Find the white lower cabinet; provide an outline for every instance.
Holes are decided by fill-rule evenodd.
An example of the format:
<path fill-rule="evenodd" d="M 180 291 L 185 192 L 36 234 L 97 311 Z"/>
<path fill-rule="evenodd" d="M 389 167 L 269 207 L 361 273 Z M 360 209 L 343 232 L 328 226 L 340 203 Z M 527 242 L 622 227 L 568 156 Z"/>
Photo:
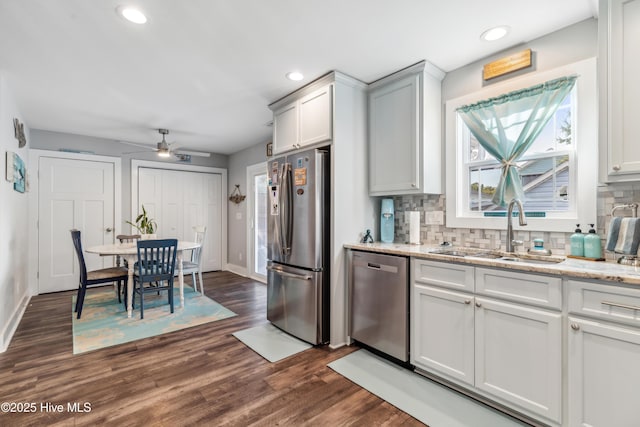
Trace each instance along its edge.
<path fill-rule="evenodd" d="M 636 287 L 615 286 L 605 283 L 570 280 L 568 286 L 567 362 L 568 368 L 568 425 L 589 427 L 635 427 L 640 425 L 640 399 L 639 395 L 640 375 L 640 288 Z"/>
<path fill-rule="evenodd" d="M 473 386 L 474 376 L 474 308 L 472 295 L 423 285 L 415 285 L 413 291 L 413 315 L 412 324 L 419 325 L 417 333 L 413 335 L 411 352 L 414 365 L 452 377 Z"/>
<path fill-rule="evenodd" d="M 555 304 L 539 307 L 520 303 L 523 298 L 532 299 L 531 283 L 550 283 L 561 288 L 561 281 L 545 276 L 519 273 L 517 279 L 512 272 L 490 269 L 482 269 L 469 266 L 412 259 L 413 309 L 411 327 L 411 362 L 420 370 L 436 374 L 526 415 L 537 418 L 551 425 L 560 425 L 562 418 L 562 314 Z M 510 282 L 509 292 L 503 291 L 506 300 L 487 297 L 479 293 L 489 289 L 508 289 L 494 285 Z M 458 279 L 451 281 L 437 280 L 448 265 L 458 274 L 461 267 L 469 270 L 465 275 L 457 274 Z M 469 292 L 459 292 L 460 286 L 464 281 Z M 436 279 L 431 284 L 429 279 L 431 268 Z M 523 282 L 522 293 L 518 294 L 519 279 Z M 535 298 L 536 302 L 544 304 L 545 298 Z M 546 287 L 542 285 L 541 295 L 547 294 Z M 477 288 L 478 280 L 482 281 L 481 291 Z M 472 284 L 475 270 L 475 288 Z"/>
<path fill-rule="evenodd" d="M 485 298 L 475 297 L 475 387 L 551 420 L 561 422 L 562 385 L 562 316 L 560 312 L 553 312 L 529 306 Z"/>
<path fill-rule="evenodd" d="M 569 426 L 600 427 L 637 427 L 640 423 L 640 399 L 639 395 L 640 373 L 640 330 L 632 327 L 618 326 L 604 322 L 592 321 L 569 316 L 568 351 L 568 394 Z"/>

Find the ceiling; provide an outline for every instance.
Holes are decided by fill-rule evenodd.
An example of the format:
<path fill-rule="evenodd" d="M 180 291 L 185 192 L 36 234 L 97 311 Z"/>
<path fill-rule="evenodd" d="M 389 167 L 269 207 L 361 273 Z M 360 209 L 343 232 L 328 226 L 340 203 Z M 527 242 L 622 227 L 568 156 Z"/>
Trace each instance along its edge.
<path fill-rule="evenodd" d="M 504 49 L 597 15 L 597 0 L 395 0 L 121 0 L 1 0 L 0 5 L 0 72 L 6 77 L 28 128 L 55 131 L 154 145 L 159 139 L 157 128 L 170 128 L 169 141 L 175 141 L 187 149 L 229 154 L 271 139 L 269 104 L 331 70 L 337 70 L 368 83 L 425 58 L 447 72 Z M 116 14 L 115 8 L 122 4 L 139 6 L 149 18 L 145 25 L 132 24 Z M 496 25 L 509 25 L 512 29 L 506 38 L 493 42 L 480 41 L 479 34 Z M 284 74 L 297 69 L 306 75 L 302 82 L 287 81 Z"/>

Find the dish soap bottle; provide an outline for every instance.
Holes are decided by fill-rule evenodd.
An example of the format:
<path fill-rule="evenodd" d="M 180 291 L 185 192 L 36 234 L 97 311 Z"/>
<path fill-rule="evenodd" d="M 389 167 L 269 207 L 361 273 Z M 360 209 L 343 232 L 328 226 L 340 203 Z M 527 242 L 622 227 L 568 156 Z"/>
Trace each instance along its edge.
<path fill-rule="evenodd" d="M 596 232 L 594 228 L 594 224 L 590 224 L 591 228 L 586 236 L 584 236 L 584 256 L 588 258 L 598 259 L 602 257 L 602 253 L 601 238 Z"/>
<path fill-rule="evenodd" d="M 582 233 L 578 223 L 576 228 L 575 233 L 570 236 L 570 245 L 571 249 L 570 251 L 572 256 L 584 257 L 585 255 L 584 245 L 585 237 Z"/>

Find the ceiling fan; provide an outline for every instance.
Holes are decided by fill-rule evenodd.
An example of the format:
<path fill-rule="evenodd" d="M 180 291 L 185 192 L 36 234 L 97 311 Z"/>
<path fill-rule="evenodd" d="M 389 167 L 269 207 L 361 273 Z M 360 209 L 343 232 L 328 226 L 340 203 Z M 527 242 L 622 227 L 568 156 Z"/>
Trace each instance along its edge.
<path fill-rule="evenodd" d="M 124 141 L 120 141 L 121 143 L 156 151 L 158 156 L 167 158 L 173 156 L 180 161 L 190 162 L 191 156 L 210 157 L 210 153 L 206 152 L 195 151 L 179 150 L 177 145 L 174 143 L 168 143 L 165 136 L 169 134 L 169 130 L 161 128 L 157 130 L 162 136 L 162 140 L 157 143 L 157 148 L 153 148 L 146 145 L 138 144 Z M 142 153 L 140 152 L 131 152 L 126 154 Z"/>

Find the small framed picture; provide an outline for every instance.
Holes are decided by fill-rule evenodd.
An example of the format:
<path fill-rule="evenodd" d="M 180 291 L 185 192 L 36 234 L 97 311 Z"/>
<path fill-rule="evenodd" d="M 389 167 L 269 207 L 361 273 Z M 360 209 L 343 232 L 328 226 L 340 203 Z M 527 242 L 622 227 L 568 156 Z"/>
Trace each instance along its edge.
<path fill-rule="evenodd" d="M 266 149 L 266 155 L 267 157 L 271 157 L 273 153 L 272 152 L 272 142 L 268 143 L 267 142 Z"/>

